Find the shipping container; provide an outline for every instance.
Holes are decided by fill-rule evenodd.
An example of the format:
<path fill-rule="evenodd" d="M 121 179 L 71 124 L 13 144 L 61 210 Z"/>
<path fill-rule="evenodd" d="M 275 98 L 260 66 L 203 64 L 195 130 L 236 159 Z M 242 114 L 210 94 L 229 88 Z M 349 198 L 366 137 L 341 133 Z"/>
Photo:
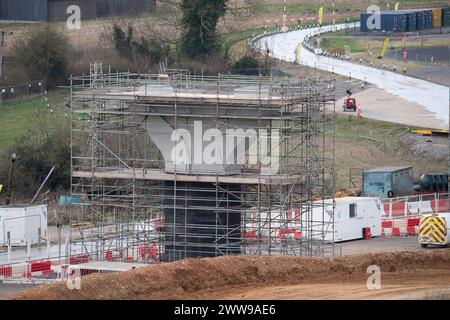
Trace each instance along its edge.
<path fill-rule="evenodd" d="M 442 9 L 433 9 L 432 12 L 432 27 L 434 28 L 438 28 L 442 27 Z"/>
<path fill-rule="evenodd" d="M 396 11 L 386 11 L 380 13 L 380 27 L 372 30 L 375 30 L 389 32 L 407 32 L 409 28 L 408 26 L 409 16 L 412 13 L 408 13 Z M 361 13 L 361 24 L 360 28 L 361 32 L 366 32 L 371 31 L 367 23 L 372 14 L 366 13 Z M 410 29 L 415 30 L 415 25 Z M 415 17 L 412 18 L 414 22 Z"/>
<path fill-rule="evenodd" d="M 363 32 L 369 32 L 368 26 L 367 23 L 368 19 L 370 16 L 370 14 L 366 13 L 362 13 L 360 16 L 360 31 Z"/>
<path fill-rule="evenodd" d="M 442 25 L 445 26 L 450 26 L 450 7 L 448 8 L 444 8 L 442 11 Z"/>
<path fill-rule="evenodd" d="M 432 15 L 432 10 L 427 10 L 424 12 L 426 25 L 425 25 L 427 29 L 431 29 L 432 27 L 433 20 Z"/>
<path fill-rule="evenodd" d="M 381 15 L 381 24 L 382 30 L 386 31 L 401 32 L 405 32 L 407 31 L 407 27 L 408 19 L 407 14 L 398 12 L 383 12 Z"/>
<path fill-rule="evenodd" d="M 412 167 L 380 167 L 364 171 L 362 179 L 363 181 L 363 196 L 376 196 L 384 198 L 391 197 L 403 196 L 411 194 L 414 192 L 413 170 Z"/>
<path fill-rule="evenodd" d="M 408 12 L 411 12 L 416 14 L 416 30 L 422 30 L 431 29 L 432 27 L 433 20 L 432 15 L 432 10 L 428 9 L 411 9 L 413 10 L 408 10 Z"/>
<path fill-rule="evenodd" d="M 406 11 L 404 12 L 407 17 L 407 30 L 408 32 L 412 32 L 417 30 L 417 14 L 416 12 Z"/>

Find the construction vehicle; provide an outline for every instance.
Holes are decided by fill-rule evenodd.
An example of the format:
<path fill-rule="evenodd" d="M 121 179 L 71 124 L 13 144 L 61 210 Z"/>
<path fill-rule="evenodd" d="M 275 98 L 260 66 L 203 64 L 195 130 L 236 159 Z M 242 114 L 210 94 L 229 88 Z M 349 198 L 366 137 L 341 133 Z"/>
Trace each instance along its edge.
<path fill-rule="evenodd" d="M 347 89 L 346 92 L 346 97 L 344 100 L 343 106 L 343 110 L 344 112 L 351 111 L 355 112 L 357 109 L 356 99 L 351 97 L 352 95 L 352 89 Z"/>
<path fill-rule="evenodd" d="M 430 246 L 448 246 L 450 243 L 450 234 L 449 229 L 450 217 L 450 213 L 434 213 L 422 216 L 419 223 L 419 235 L 418 240 L 421 247 L 426 248 Z"/>
<path fill-rule="evenodd" d="M 354 98 L 348 97 L 344 99 L 343 108 L 343 110 L 344 112 L 351 111 L 355 112 L 357 108 L 356 99 Z"/>

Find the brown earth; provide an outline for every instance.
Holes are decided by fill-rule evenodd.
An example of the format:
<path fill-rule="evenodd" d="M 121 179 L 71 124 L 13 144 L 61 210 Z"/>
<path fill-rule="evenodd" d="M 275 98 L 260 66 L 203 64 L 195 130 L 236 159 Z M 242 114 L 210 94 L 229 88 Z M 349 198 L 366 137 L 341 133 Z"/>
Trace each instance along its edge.
<path fill-rule="evenodd" d="M 32 289 L 9 297 L 13 299 L 191 299 L 326 299 L 348 298 L 352 299 L 383 298 L 448 298 L 450 293 L 450 249 L 418 252 L 403 252 L 353 255 L 334 259 L 322 258 L 287 257 L 256 257 L 252 256 L 224 257 L 196 260 L 192 259 L 166 264 L 155 265 L 119 274 L 97 274 L 84 277 L 81 282 L 81 290 L 68 290 L 65 283 L 58 283 Z M 366 272 L 369 265 L 377 265 L 381 268 L 382 290 L 367 290 L 366 281 L 369 276 Z"/>
<path fill-rule="evenodd" d="M 102 46 L 107 45 L 104 40 L 105 28 L 110 28 L 114 20 L 124 24 L 133 24 L 138 32 L 151 32 L 156 38 L 169 39 L 174 40 L 179 36 L 180 28 L 178 24 L 181 15 L 177 7 L 177 1 L 161 1 L 158 5 L 156 13 L 147 13 L 142 16 L 136 17 L 131 16 L 119 17 L 112 17 L 104 19 L 82 21 L 81 30 L 67 30 L 65 21 L 52 23 L 54 25 L 61 28 L 66 34 L 74 46 L 78 48 L 84 48 Z M 267 22 L 276 19 L 282 19 L 282 12 L 255 12 L 246 8 L 257 6 L 277 5 L 282 6 L 284 0 L 231 0 L 228 4 L 230 9 L 226 16 L 220 20 L 218 27 L 219 32 L 223 33 L 236 32 L 254 28 L 279 25 L 281 23 Z M 37 23 L 21 23 L 17 24 L 2 24 L 2 29 L 15 32 L 4 39 L 7 51 L 15 41 L 22 38 L 28 28 L 34 28 Z M 384 3 L 382 0 L 336 0 L 336 5 L 338 9 L 340 7 L 358 9 L 364 10 L 370 4 Z M 288 20 L 306 16 L 315 16 L 315 10 L 319 8 L 319 4 L 314 0 L 303 0 L 301 4 L 314 7 L 314 12 L 295 12 L 293 13 L 287 12 L 286 18 L 290 24 L 295 23 Z"/>

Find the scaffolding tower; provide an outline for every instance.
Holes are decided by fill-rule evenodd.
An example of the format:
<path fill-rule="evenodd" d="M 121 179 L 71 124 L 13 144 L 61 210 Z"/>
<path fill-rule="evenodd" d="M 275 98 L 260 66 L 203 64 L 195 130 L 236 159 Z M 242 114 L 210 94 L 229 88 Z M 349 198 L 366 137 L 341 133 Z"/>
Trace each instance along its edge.
<path fill-rule="evenodd" d="M 124 73 L 104 76 L 107 81 L 98 89 L 84 77 L 72 77 L 71 82 L 72 135 L 71 170 L 71 196 L 81 198 L 81 206 L 70 213 L 71 229 L 66 253 L 70 261 L 102 260 L 156 263 L 183 259 L 245 254 L 264 255 L 334 256 L 334 207 L 324 203 L 334 195 L 334 95 L 328 91 L 329 83 L 320 80 L 233 76 L 198 76 L 183 72 L 170 72 L 169 78 L 151 74 Z M 205 161 L 202 157 L 212 157 L 215 162 Z"/>
<path fill-rule="evenodd" d="M 89 81 L 91 90 L 92 89 L 100 87 L 104 86 L 103 85 L 103 64 L 101 63 L 94 62 L 90 64 L 90 74 Z"/>

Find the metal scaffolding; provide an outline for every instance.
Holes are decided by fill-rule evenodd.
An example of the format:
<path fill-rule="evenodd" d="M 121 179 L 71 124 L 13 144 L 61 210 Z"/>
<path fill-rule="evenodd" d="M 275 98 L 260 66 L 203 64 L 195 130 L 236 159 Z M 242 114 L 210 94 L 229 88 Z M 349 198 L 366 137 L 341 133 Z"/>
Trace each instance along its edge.
<path fill-rule="evenodd" d="M 332 197 L 334 184 L 334 95 L 328 91 L 329 83 L 317 80 L 232 76 L 197 76 L 185 71 L 172 70 L 165 75 L 122 73 L 104 75 L 102 88 L 94 88 L 88 77 L 72 77 L 71 84 L 72 131 L 71 196 L 81 198 L 81 207 L 71 210 L 70 219 L 72 225 L 67 251 L 71 261 L 102 260 L 157 263 L 181 259 L 243 254 L 268 255 L 334 256 L 334 212 L 324 202 Z M 207 141 L 212 145 L 221 136 L 223 144 L 235 138 L 243 138 L 243 162 L 200 164 L 192 162 L 174 163 L 166 149 L 172 146 L 168 128 L 198 135 L 195 127 L 201 121 L 203 132 L 214 132 L 219 135 Z M 252 149 L 250 139 L 253 131 L 257 132 L 257 147 Z M 198 151 L 195 146 L 191 156 L 195 158 L 204 148 L 203 143 Z M 244 133 L 243 137 L 229 137 L 230 133 Z M 233 160 L 240 156 L 233 149 Z"/>

